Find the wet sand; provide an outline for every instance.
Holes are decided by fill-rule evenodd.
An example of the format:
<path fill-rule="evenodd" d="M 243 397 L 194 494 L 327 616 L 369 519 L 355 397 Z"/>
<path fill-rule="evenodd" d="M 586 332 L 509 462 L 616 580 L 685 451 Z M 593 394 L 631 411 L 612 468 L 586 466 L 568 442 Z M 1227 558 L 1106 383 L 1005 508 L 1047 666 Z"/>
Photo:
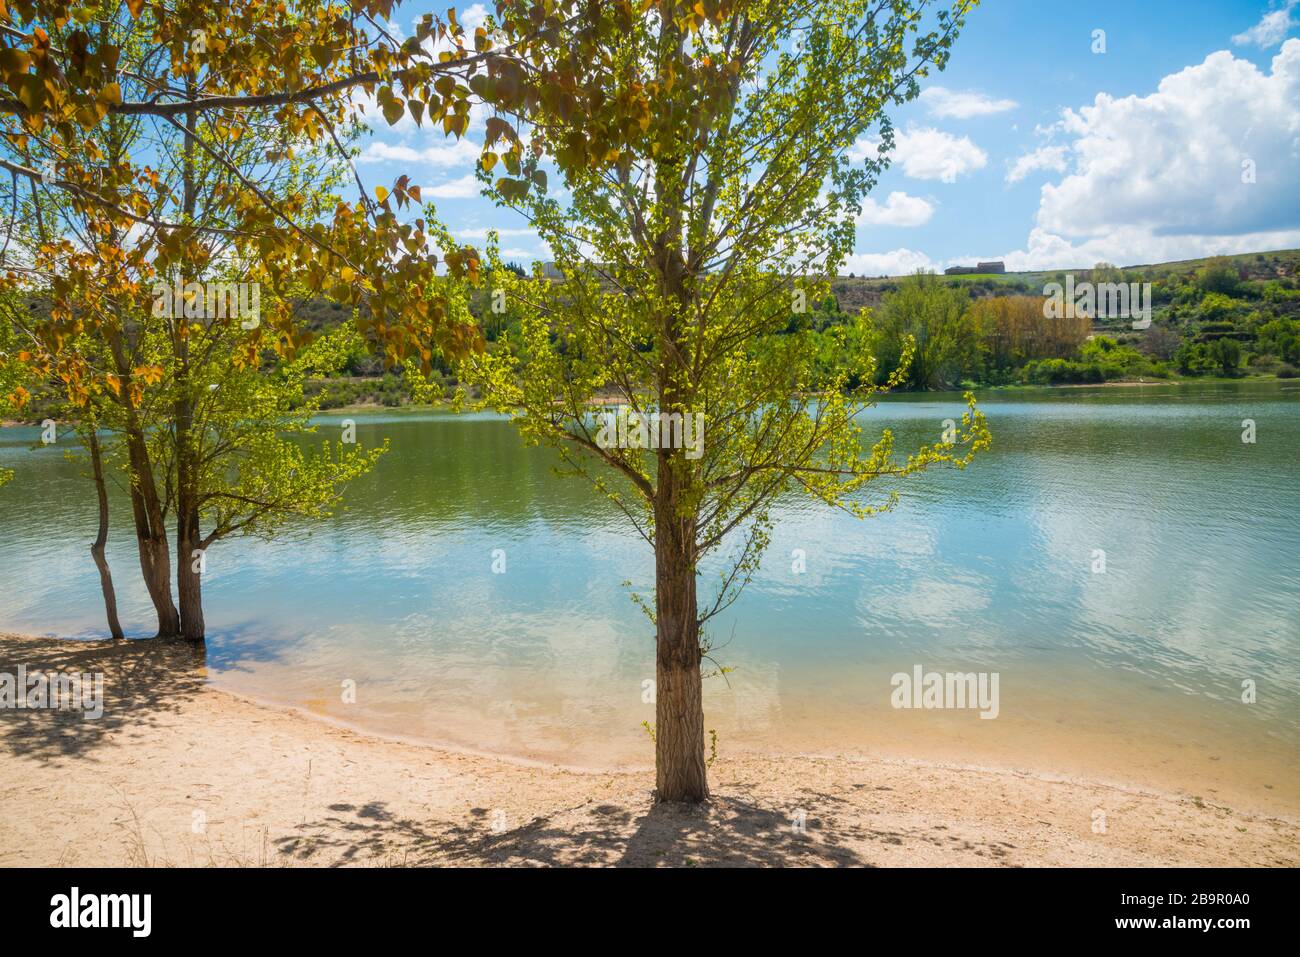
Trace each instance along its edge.
<path fill-rule="evenodd" d="M 0 865 L 456 865 L 1133 866 L 1190 865 L 1295 866 L 1300 863 L 1300 826 L 1285 816 L 1239 810 L 1218 801 L 1059 775 L 866 755 L 723 754 L 710 770 L 713 798 L 700 809 L 652 805 L 650 771 L 583 772 L 372 737 L 294 712 L 249 701 L 210 687 L 201 658 L 183 646 L 151 642 L 92 643 L 0 636 L 0 673 L 28 669 L 105 673 L 105 714 L 93 721 L 74 711 L 0 710 Z"/>
<path fill-rule="evenodd" d="M 1300 754 L 1287 724 L 1225 695 L 1185 694 L 1155 684 L 1147 676 L 1115 670 L 1072 669 L 1049 658 L 1043 663 L 1023 661 L 1002 670 L 1000 710 L 996 720 L 983 720 L 976 709 L 895 709 L 891 704 L 890 665 L 793 668 L 739 666 L 729 676 L 704 682 L 706 729 L 716 731 L 718 755 L 832 755 L 845 758 L 915 760 L 944 765 L 975 765 L 1089 780 L 1122 788 L 1148 789 L 1253 812 L 1300 819 Z M 463 667 L 414 675 L 383 655 L 343 660 L 337 647 L 297 649 L 291 661 L 224 653 L 219 666 L 210 661 L 209 679 L 217 688 L 271 706 L 299 708 L 308 715 L 365 733 L 400 741 L 584 771 L 647 769 L 654 757 L 643 723 L 656 715 L 638 676 L 606 675 L 597 680 L 579 670 L 514 668 L 504 679 L 499 671 Z M 340 675 L 351 675 L 357 693 L 345 701 L 340 692 Z"/>

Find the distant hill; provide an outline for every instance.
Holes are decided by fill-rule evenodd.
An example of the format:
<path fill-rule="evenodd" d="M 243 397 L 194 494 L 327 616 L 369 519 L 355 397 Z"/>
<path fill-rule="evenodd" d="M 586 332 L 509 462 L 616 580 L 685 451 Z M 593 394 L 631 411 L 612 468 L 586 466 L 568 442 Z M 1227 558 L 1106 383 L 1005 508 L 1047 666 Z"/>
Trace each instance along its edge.
<path fill-rule="evenodd" d="M 1135 332 L 1128 320 L 1093 320 L 1090 345 L 1039 361 L 1017 360 L 1016 368 L 994 371 L 973 362 L 962 380 L 974 385 L 1090 381 L 1213 374 L 1294 376 L 1300 373 L 1300 248 L 1127 266 L 1096 265 L 1077 269 L 936 276 L 938 282 L 963 289 L 976 303 L 993 297 L 1042 296 L 1047 282 L 1064 282 L 1066 274 L 1085 280 L 1153 283 L 1153 327 Z M 399 372 L 386 368 L 378 354 L 360 350 L 350 356 L 340 376 L 314 381 L 308 388 L 325 409 L 370 405 L 399 406 L 413 401 L 410 386 Z M 874 309 L 907 278 L 839 276 L 830 281 L 830 293 L 803 322 L 792 316 L 791 330 L 807 326 L 818 336 L 829 335 L 832 327 L 852 323 L 865 306 Z M 335 327 L 350 317 L 352 309 L 323 298 L 294 301 L 294 313 L 299 323 L 317 333 Z M 490 344 L 518 333 L 518 319 L 508 310 L 504 316 L 484 316 L 484 335 Z M 56 390 L 40 387 L 28 412 L 37 422 L 55 401 Z M 439 356 L 434 357 L 435 371 L 447 396 L 456 384 L 452 367 Z M 48 303 L 32 298 L 26 306 L 34 312 L 48 311 Z M 827 338 L 821 346 L 832 364 L 836 350 Z M 1214 276 L 1197 275 L 1208 269 Z"/>
<path fill-rule="evenodd" d="M 1151 280 L 1173 274 L 1191 275 L 1211 261 L 1227 260 L 1244 272 L 1242 279 L 1260 280 L 1300 277 L 1300 248 L 1217 257 L 1206 257 L 1162 263 L 1119 266 L 1128 281 L 1146 281 L 1137 274 Z M 1070 273 L 1078 280 L 1086 278 L 1093 268 L 1089 265 L 1071 269 L 941 276 L 944 281 L 967 289 L 973 296 L 1026 294 L 1041 296 L 1044 284 Z M 852 313 L 863 307 L 877 307 L 885 293 L 897 287 L 902 277 L 858 277 L 842 276 L 832 280 L 832 290 L 842 310 Z"/>

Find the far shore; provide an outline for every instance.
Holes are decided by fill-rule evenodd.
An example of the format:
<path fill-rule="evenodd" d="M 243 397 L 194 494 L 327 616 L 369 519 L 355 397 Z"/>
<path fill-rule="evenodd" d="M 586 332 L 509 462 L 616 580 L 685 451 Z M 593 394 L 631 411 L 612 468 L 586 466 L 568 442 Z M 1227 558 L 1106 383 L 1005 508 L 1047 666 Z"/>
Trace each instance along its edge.
<path fill-rule="evenodd" d="M 949 392 L 971 391 L 977 394 L 992 393 L 1014 393 L 1020 391 L 1063 390 L 1191 385 L 1253 384 L 1293 381 L 1273 374 L 1249 374 L 1237 377 L 1197 376 L 1158 378 L 1120 379 L 1094 383 L 1081 383 L 982 385 L 955 387 Z M 318 410 L 314 415 L 329 416 L 382 413 L 417 413 L 455 410 L 455 403 L 449 399 L 433 403 L 409 403 L 393 406 L 371 401 Z M 886 398 L 919 397 L 941 393 L 899 390 L 881 395 Z M 35 427 L 40 422 L 0 419 L 0 428 Z M 595 396 L 588 403 L 593 406 L 601 406 L 625 401 L 617 396 Z"/>
<path fill-rule="evenodd" d="M 651 771 L 578 772 L 379 738 L 215 690 L 194 652 L 183 645 L 150 641 L 92 642 L 0 635 L 0 674 L 18 669 L 105 674 L 104 715 L 93 721 L 74 711 L 0 710 L 0 866 L 324 866 L 329 865 L 938 866 L 1295 866 L 1300 863 L 1300 826 L 1294 821 L 1173 795 L 1011 770 L 893 759 L 754 754 L 721 757 L 711 769 L 712 799 L 702 808 L 653 805 Z"/>

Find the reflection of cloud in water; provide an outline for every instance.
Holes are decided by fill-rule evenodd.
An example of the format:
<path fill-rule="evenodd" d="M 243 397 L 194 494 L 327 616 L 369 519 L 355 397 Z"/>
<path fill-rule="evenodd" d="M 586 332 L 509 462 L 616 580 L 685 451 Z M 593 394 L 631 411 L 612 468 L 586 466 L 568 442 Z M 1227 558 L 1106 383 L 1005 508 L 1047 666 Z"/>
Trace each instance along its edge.
<path fill-rule="evenodd" d="M 836 579 L 851 574 L 870 579 L 895 573 L 899 568 L 918 567 L 931 559 L 935 552 L 938 532 L 918 511 L 910 514 L 905 521 L 899 521 L 895 513 L 862 519 L 825 507 L 808 507 L 781 512 L 776 518 L 776 525 L 761 569 L 753 583 L 754 589 L 791 598 L 834 584 Z M 792 571 L 792 551 L 797 548 L 805 552 L 805 571 L 798 575 Z"/>
<path fill-rule="evenodd" d="M 1288 642 L 1294 643 L 1294 604 L 1287 605 L 1293 589 L 1277 584 L 1282 573 L 1242 528 L 1253 519 L 1217 507 L 1203 496 L 1160 494 L 1160 508 L 1152 508 L 1152 497 L 1165 486 L 1159 460 L 1127 465 L 1111 478 L 1147 491 L 1143 507 L 1109 508 L 1100 492 L 1085 497 L 1077 488 L 1072 498 L 1047 494 L 1056 480 L 1051 459 L 1025 465 L 1032 485 L 1041 491 L 1032 508 L 1040 569 L 1028 584 L 1037 594 L 1021 599 L 1027 604 L 1057 595 L 1061 606 L 1048 618 L 1061 638 L 1105 658 L 1109 664 L 1156 677 L 1163 687 L 1233 701 L 1240 678 L 1257 676 L 1275 661 L 1282 689 L 1300 693 L 1300 677 L 1284 658 Z M 1092 573 L 1093 549 L 1105 550 L 1106 573 Z M 1251 497 L 1251 488 L 1230 489 L 1230 495 Z M 1101 474 L 1096 481 L 1104 487 L 1108 476 Z"/>
<path fill-rule="evenodd" d="M 1057 390 L 1026 402 L 1020 394 L 982 396 L 994 434 L 994 450 L 968 471 L 939 470 L 905 483 L 897 510 L 862 521 L 797 495 L 781 499 L 765 564 L 739 603 L 709 625 L 723 663 L 739 670 L 707 684 L 707 719 L 724 737 L 743 722 L 789 741 L 791 727 L 836 729 L 831 746 L 857 740 L 864 704 L 876 707 L 896 661 L 970 666 L 1015 675 L 1033 675 L 1035 719 L 1044 727 L 1096 704 L 1090 718 L 1141 734 L 1163 721 L 1176 741 L 1191 715 L 1241 732 L 1242 751 L 1298 725 L 1300 636 L 1293 624 L 1300 576 L 1293 536 L 1300 495 L 1294 472 L 1295 400 L 1261 388 L 1221 402 L 1199 387 L 1135 398 L 1125 390 Z M 234 539 L 213 549 L 205 582 L 211 671 L 219 682 L 381 730 L 558 760 L 648 759 L 640 681 L 654 673 L 652 626 L 630 602 L 621 581 L 653 599 L 651 552 L 582 481 L 554 479 L 549 452 L 525 449 L 511 426 L 488 418 L 359 416 L 365 443 L 394 440 L 375 473 L 349 486 L 345 511 L 311 530 L 294 523 L 276 543 Z M 23 452 L 20 475 L 0 497 L 0 626 L 23 632 L 104 633 L 97 575 L 86 551 L 85 479 L 57 453 Z M 893 422 L 900 450 L 929 439 L 960 403 L 911 397 L 872 411 L 871 427 Z M 128 630 L 150 635 L 152 616 L 129 535 L 115 536 L 109 548 Z M 1259 705 L 1233 704 L 1241 676 L 1259 680 Z M 1259 423 L 1260 444 L 1243 448 L 1236 423 L 1247 413 Z M 719 562 L 702 566 L 701 598 L 712 598 Z M 1092 548 L 1106 548 L 1109 571 L 1097 577 L 1089 571 Z M 340 705 L 340 681 L 358 682 L 358 705 Z M 507 551 L 507 574 L 491 574 L 494 548 Z M 113 528 L 130 528 L 129 503 L 120 500 Z M 790 570 L 795 547 L 806 551 L 806 573 Z M 1065 677 L 1080 693 L 1061 706 Z"/>
<path fill-rule="evenodd" d="M 860 598 L 858 605 L 860 623 L 865 627 L 900 625 L 907 627 L 949 628 L 967 623 L 974 615 L 990 605 L 989 584 L 977 576 L 964 575 L 953 569 L 954 577 L 950 579 L 931 577 L 909 580 L 901 585 L 876 589 Z"/>

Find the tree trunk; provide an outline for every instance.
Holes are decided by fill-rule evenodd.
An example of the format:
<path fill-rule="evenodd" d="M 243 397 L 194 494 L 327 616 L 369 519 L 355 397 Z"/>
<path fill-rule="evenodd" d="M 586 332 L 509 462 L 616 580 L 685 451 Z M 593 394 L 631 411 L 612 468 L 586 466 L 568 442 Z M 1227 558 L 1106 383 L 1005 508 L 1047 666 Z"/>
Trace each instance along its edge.
<path fill-rule="evenodd" d="M 128 390 L 122 389 L 119 398 L 125 421 L 124 432 L 128 457 L 130 493 L 142 577 L 156 612 L 158 623 L 157 637 L 175 637 L 179 632 L 179 615 L 172 599 L 170 577 L 170 551 L 168 546 L 163 506 L 159 497 L 143 426 L 137 409 L 132 405 Z M 130 379 L 133 366 L 121 333 L 109 330 L 105 333 L 118 375 L 125 381 Z"/>
<path fill-rule="evenodd" d="M 180 618 L 171 594 L 170 553 L 166 533 L 165 521 L 154 483 L 151 465 L 143 436 L 137 429 L 128 429 L 127 442 L 131 473 L 131 496 L 142 575 L 158 618 L 158 637 L 174 637 L 180 632 Z"/>
<path fill-rule="evenodd" d="M 187 641 L 202 642 L 205 638 L 201 582 L 203 561 L 198 502 L 198 469 L 193 435 L 194 403 L 189 394 L 190 387 L 187 346 L 183 337 L 176 335 L 173 344 L 178 363 L 176 378 L 177 398 L 173 407 L 175 444 L 174 449 L 177 528 L 177 574 L 181 635 Z"/>
<path fill-rule="evenodd" d="M 172 324 L 172 347 L 176 365 L 176 399 L 174 405 L 175 455 L 177 507 L 177 573 L 182 638 L 193 643 L 203 642 L 205 637 L 201 590 L 202 546 L 199 524 L 197 455 L 193 433 L 195 408 L 188 356 L 188 340 L 182 331 L 182 322 Z M 196 119 L 194 112 L 186 112 L 183 152 L 183 186 L 182 207 L 187 219 L 194 219 L 198 198 L 198 187 L 195 163 Z M 187 93 L 193 97 L 196 93 L 193 77 L 186 80 Z"/>
<path fill-rule="evenodd" d="M 146 440 L 146 424 L 141 421 L 140 410 L 133 405 L 130 390 L 123 388 L 116 394 L 124 416 L 124 432 L 128 457 L 130 495 L 142 576 L 155 609 L 158 622 L 157 637 L 173 637 L 179 633 L 179 616 L 171 595 L 170 558 L 166 532 L 164 506 L 160 499 Z M 117 374 L 123 383 L 131 381 L 137 363 L 126 335 L 128 324 L 123 317 L 127 314 L 120 303 L 113 303 L 121 323 L 105 327 L 104 334 Z M 108 151 L 110 165 L 119 161 L 123 152 L 122 143 L 111 127 Z M 122 238 L 115 228 L 109 234 L 116 245 Z"/>
<path fill-rule="evenodd" d="M 709 798 L 704 745 L 700 635 L 696 584 L 698 495 L 692 484 L 692 469 L 680 448 L 668 448 L 659 435 L 654 502 L 654 537 L 656 568 L 656 801 L 698 803 Z M 682 335 L 687 316 L 692 315 L 685 263 L 679 245 L 680 230 L 675 222 L 658 237 L 650 268 L 660 273 L 664 297 L 675 305 L 659 318 L 658 411 L 688 415 L 693 411 L 685 386 L 689 378 L 683 358 L 691 352 Z M 679 182 L 678 169 L 664 179 Z M 683 209 L 680 195 L 675 210 Z M 657 178 L 667 171 L 656 168 Z"/>
<path fill-rule="evenodd" d="M 660 802 L 700 802 L 708 798 L 705 757 L 700 644 L 696 586 L 694 517 L 680 515 L 676 475 L 662 456 L 656 500 L 655 548 L 656 556 L 656 800 Z"/>
<path fill-rule="evenodd" d="M 102 461 L 102 450 L 96 433 L 92 424 L 87 440 L 92 466 L 98 501 L 98 529 L 96 539 L 89 548 L 99 572 L 108 625 L 113 638 L 120 641 L 125 637 L 119 620 L 115 590 L 105 553 L 109 521 L 109 506 Z"/>
<path fill-rule="evenodd" d="M 196 567 L 200 564 L 201 556 L 194 554 L 202 548 L 198 525 L 198 513 L 188 501 L 180 501 L 177 522 L 177 542 L 178 554 L 177 573 L 180 608 L 181 634 L 185 640 L 198 643 L 205 641 L 205 624 L 202 606 L 201 573 Z"/>

